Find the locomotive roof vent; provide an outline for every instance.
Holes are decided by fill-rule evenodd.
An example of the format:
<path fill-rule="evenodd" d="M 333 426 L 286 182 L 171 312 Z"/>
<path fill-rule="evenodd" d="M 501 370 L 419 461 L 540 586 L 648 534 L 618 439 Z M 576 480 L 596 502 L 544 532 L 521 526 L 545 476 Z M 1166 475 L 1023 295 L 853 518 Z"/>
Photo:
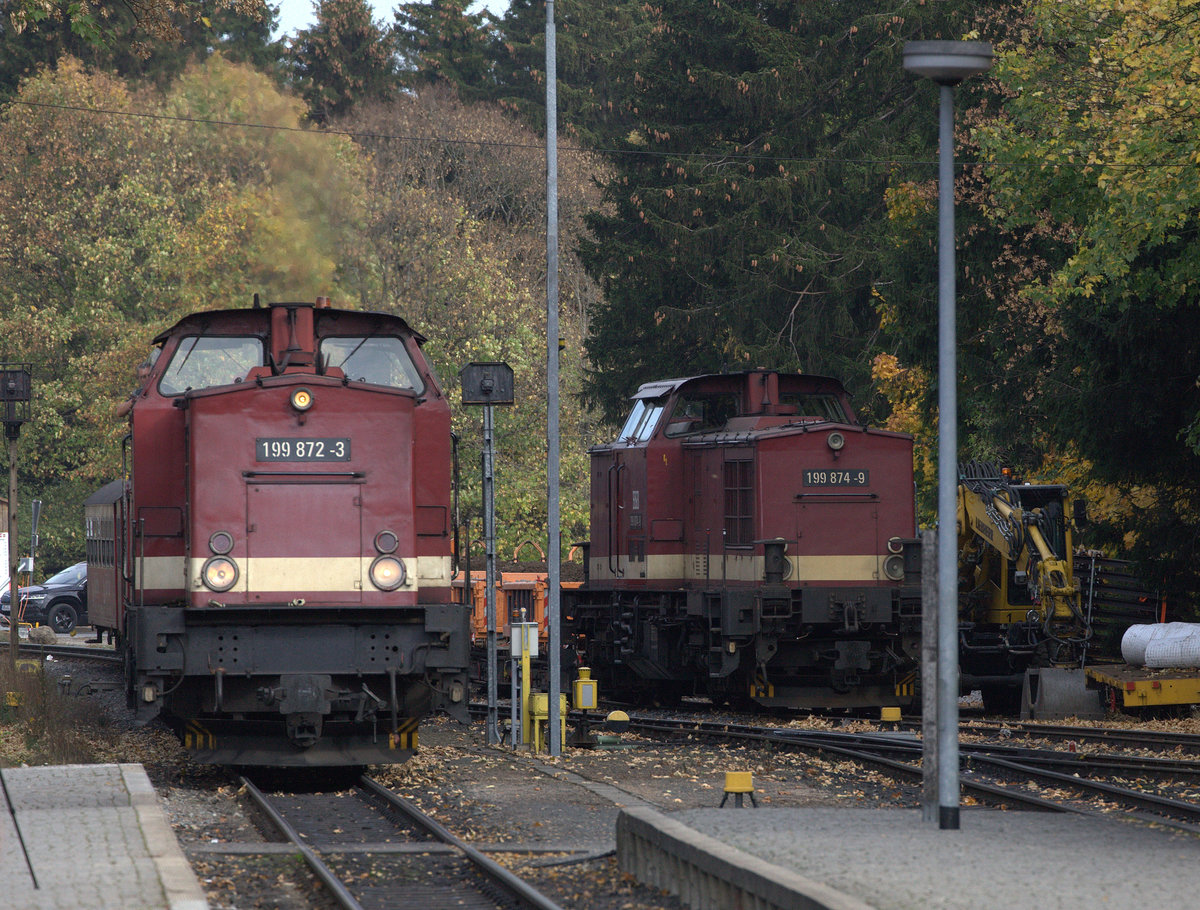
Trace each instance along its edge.
<path fill-rule="evenodd" d="M 284 304 L 271 304 L 271 362 L 274 374 L 284 373 L 289 367 L 302 367 L 308 370 L 314 365 L 315 356 L 314 304 L 306 303 L 288 303 Z"/>

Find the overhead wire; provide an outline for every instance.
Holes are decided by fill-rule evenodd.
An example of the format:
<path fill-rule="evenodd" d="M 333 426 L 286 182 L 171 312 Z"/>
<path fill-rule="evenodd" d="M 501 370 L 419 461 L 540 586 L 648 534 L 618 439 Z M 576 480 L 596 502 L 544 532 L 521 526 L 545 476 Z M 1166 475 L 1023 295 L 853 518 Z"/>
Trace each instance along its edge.
<path fill-rule="evenodd" d="M 219 127 L 338 136 L 343 136 L 356 140 L 380 140 L 406 142 L 544 151 L 544 143 L 525 143 L 491 140 L 381 133 L 346 129 L 322 129 L 205 117 L 199 117 L 35 101 L 24 99 L 12 99 L 7 104 L 108 116 L 199 124 Z M 792 156 L 746 152 L 666 151 L 627 148 L 567 146 L 559 146 L 559 152 L 615 156 L 724 161 L 769 162 L 780 164 L 849 164 L 886 166 L 937 167 L 938 159 L 900 158 L 859 158 Z M 1190 161 L 1156 162 L 1058 161 L 1032 162 L 971 161 L 956 162 L 956 167 L 1015 168 L 1110 168 L 1137 169 L 1194 167 Z"/>

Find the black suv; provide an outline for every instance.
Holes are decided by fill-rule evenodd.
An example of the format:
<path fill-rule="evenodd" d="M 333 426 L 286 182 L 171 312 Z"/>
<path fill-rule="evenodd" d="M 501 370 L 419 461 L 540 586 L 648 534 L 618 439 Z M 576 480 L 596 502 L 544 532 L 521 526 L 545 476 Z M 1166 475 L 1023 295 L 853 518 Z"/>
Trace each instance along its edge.
<path fill-rule="evenodd" d="M 42 584 L 19 588 L 19 597 L 26 601 L 22 621 L 48 625 L 57 633 L 64 634 L 73 631 L 77 625 L 87 624 L 87 598 L 86 594 L 87 572 L 87 562 L 80 562 L 53 575 Z M 0 613 L 10 614 L 10 593 L 6 590 L 0 598 Z"/>

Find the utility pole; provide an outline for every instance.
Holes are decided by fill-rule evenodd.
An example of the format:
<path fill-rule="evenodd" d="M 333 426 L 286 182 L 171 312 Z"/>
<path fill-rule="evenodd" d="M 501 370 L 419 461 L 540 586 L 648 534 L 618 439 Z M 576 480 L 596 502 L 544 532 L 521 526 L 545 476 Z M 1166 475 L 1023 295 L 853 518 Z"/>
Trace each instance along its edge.
<path fill-rule="evenodd" d="M 551 756 L 561 755 L 560 688 L 561 638 L 560 605 L 560 582 L 561 560 L 559 481 L 560 466 L 559 411 L 558 224 L 557 150 L 556 41 L 553 0 L 546 0 L 546 74 L 547 236 L 547 462 L 548 547 L 547 552 L 548 588 L 547 595 L 549 684 L 549 752 Z"/>

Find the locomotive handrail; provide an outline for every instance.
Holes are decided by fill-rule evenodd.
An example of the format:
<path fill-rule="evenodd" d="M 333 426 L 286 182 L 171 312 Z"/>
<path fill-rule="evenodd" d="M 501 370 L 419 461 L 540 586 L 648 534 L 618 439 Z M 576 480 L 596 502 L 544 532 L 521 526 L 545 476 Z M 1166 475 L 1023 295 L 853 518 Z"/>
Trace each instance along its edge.
<path fill-rule="evenodd" d="M 358 471 L 340 472 L 285 471 L 242 471 L 242 477 L 247 478 L 263 476 L 314 477 L 347 477 L 360 479 L 365 477 L 365 472 Z"/>
<path fill-rule="evenodd" d="M 876 492 L 865 492 L 859 493 L 846 491 L 848 492 L 795 493 L 793 499 L 796 501 L 807 498 L 822 499 L 841 499 L 854 498 L 866 500 L 878 500 L 880 495 Z"/>
<path fill-rule="evenodd" d="M 122 545 L 120 573 L 127 588 L 118 592 L 119 598 L 124 599 L 135 586 L 132 527 L 125 519 L 125 515 L 132 515 L 132 510 L 130 452 L 133 436 L 131 431 L 122 438 L 122 473 L 123 487 L 121 499 L 121 524 L 123 540 Z M 118 532 L 114 528 L 114 539 Z"/>
<path fill-rule="evenodd" d="M 609 521 L 607 530 L 608 538 L 608 547 L 609 553 L 608 557 L 610 572 L 616 577 L 624 576 L 619 567 L 619 562 L 614 565 L 614 559 L 618 559 L 618 555 L 615 551 L 616 545 L 614 530 L 616 526 L 616 517 L 614 507 L 613 484 L 614 470 L 618 476 L 618 490 L 619 488 L 619 473 L 625 468 L 625 464 L 621 462 L 615 462 L 608 468 L 607 488 Z"/>

